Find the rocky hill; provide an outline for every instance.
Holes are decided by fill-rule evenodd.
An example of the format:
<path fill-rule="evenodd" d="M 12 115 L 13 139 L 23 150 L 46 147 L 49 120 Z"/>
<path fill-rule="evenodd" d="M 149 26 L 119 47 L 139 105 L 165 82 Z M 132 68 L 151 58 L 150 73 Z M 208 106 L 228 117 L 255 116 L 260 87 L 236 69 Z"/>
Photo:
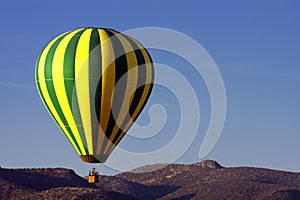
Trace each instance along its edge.
<path fill-rule="evenodd" d="M 149 166 L 142 167 L 135 170 L 142 173 L 134 173 L 130 172 L 119 174 L 115 176 L 101 176 L 99 184 L 92 185 L 88 184 L 84 178 L 77 176 L 72 170 L 59 168 L 53 169 L 0 169 L 0 199 L 89 199 L 162 199 L 173 199 L 177 200 L 198 199 L 240 199 L 277 200 L 281 199 L 292 200 L 300 200 L 300 173 L 280 171 L 260 168 L 242 167 L 237 167 L 227 168 L 214 161 L 209 160 L 194 164 L 186 165 L 179 165 L 177 164 Z M 159 170 L 151 171 L 159 166 Z"/>
<path fill-rule="evenodd" d="M 48 199 L 67 200 L 72 199 L 76 200 L 87 199 L 136 199 L 127 195 L 112 191 L 105 191 L 99 188 L 94 185 L 88 184 L 86 180 L 79 176 L 75 174 L 74 170 L 60 168 L 34 169 L 6 169 L 0 168 L 0 199 L 3 200 L 9 199 L 13 200 L 26 199 Z"/>

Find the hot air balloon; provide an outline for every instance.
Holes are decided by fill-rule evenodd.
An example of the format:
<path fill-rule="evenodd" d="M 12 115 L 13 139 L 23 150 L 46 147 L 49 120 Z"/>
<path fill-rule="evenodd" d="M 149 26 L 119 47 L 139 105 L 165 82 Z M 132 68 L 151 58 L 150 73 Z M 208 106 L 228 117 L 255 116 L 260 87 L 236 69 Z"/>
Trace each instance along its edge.
<path fill-rule="evenodd" d="M 105 28 L 80 28 L 62 34 L 50 41 L 42 51 L 38 59 L 36 66 L 36 84 L 41 98 L 50 114 L 84 162 L 97 163 L 105 162 L 115 147 L 121 140 L 142 111 L 149 97 L 153 87 L 154 71 L 152 60 L 147 50 L 136 40 L 129 36 L 111 29 Z"/>

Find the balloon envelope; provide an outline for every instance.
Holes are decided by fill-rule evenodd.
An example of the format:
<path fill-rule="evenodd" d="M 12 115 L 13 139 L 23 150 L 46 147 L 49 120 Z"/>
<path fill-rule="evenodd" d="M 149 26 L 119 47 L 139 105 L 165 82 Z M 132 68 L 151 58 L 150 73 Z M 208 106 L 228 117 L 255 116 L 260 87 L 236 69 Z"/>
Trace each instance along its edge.
<path fill-rule="evenodd" d="M 137 41 L 133 38 L 111 29 L 103 28 L 81 28 L 65 33 L 55 38 L 44 48 L 39 57 L 36 66 L 36 84 L 41 97 L 46 107 L 56 122 L 73 146 L 84 162 L 105 162 L 108 157 L 115 147 L 121 140 L 130 127 L 140 114 L 146 103 L 152 90 L 154 74 L 152 61 L 150 56 L 146 49 Z"/>

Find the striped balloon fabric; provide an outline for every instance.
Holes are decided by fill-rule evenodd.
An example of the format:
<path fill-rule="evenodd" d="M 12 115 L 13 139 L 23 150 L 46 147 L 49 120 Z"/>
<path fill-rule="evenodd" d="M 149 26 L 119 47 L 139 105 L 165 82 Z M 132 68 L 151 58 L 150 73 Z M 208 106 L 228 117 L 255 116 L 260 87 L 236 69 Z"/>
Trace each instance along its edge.
<path fill-rule="evenodd" d="M 36 84 L 41 97 L 46 107 L 56 122 L 73 146 L 84 162 L 105 162 L 115 146 L 119 143 L 130 127 L 140 114 L 146 103 L 152 90 L 154 74 L 152 61 L 150 56 L 146 49 L 137 41 L 131 37 L 111 29 L 103 28 L 81 28 L 62 34 L 54 39 L 44 48 L 39 57 L 36 66 Z"/>

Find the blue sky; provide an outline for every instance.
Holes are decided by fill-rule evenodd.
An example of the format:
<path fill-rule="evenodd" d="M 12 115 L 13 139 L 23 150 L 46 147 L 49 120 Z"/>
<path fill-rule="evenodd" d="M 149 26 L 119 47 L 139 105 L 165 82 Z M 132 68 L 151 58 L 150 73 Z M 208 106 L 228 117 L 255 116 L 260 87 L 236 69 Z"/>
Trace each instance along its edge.
<path fill-rule="evenodd" d="M 0 24 L 2 28 L 0 40 L 0 90 L 1 94 L 0 103 L 0 166 L 5 167 L 55 167 L 59 166 L 72 168 L 80 174 L 85 174 L 91 165 L 82 163 L 77 155 L 45 109 L 36 90 L 34 77 L 35 63 L 42 48 L 53 38 L 59 34 L 80 27 L 110 27 L 119 31 L 148 26 L 169 28 L 183 33 L 193 38 L 203 46 L 213 59 L 222 74 L 227 94 L 227 116 L 223 132 L 216 146 L 206 159 L 215 159 L 225 166 L 237 166 L 244 165 L 296 171 L 300 171 L 299 153 L 300 149 L 300 75 L 300 15 L 299 11 L 300 5 L 297 1 L 208 1 L 138 1 L 87 1 L 36 1 L 3 1 L 0 8 Z M 202 79 L 194 75 L 188 68 L 189 64 L 165 52 L 150 51 L 154 60 L 173 67 L 181 72 L 190 80 L 200 100 L 202 126 L 196 139 L 190 148 L 177 162 L 182 163 L 199 162 L 198 153 L 203 137 L 202 133 L 207 127 L 210 115 L 208 94 Z M 179 119 L 177 109 L 169 109 L 172 113 L 168 119 L 169 124 L 161 135 L 162 141 L 167 140 Z M 172 99 L 163 88 L 155 87 L 148 106 L 155 103 L 165 104 L 167 99 Z M 126 137 L 121 144 L 124 148 L 131 148 L 135 145 L 142 152 L 143 145 Z M 142 112 L 138 123 L 142 124 L 149 120 L 146 112 Z M 154 142 L 152 147 L 158 144 Z"/>

